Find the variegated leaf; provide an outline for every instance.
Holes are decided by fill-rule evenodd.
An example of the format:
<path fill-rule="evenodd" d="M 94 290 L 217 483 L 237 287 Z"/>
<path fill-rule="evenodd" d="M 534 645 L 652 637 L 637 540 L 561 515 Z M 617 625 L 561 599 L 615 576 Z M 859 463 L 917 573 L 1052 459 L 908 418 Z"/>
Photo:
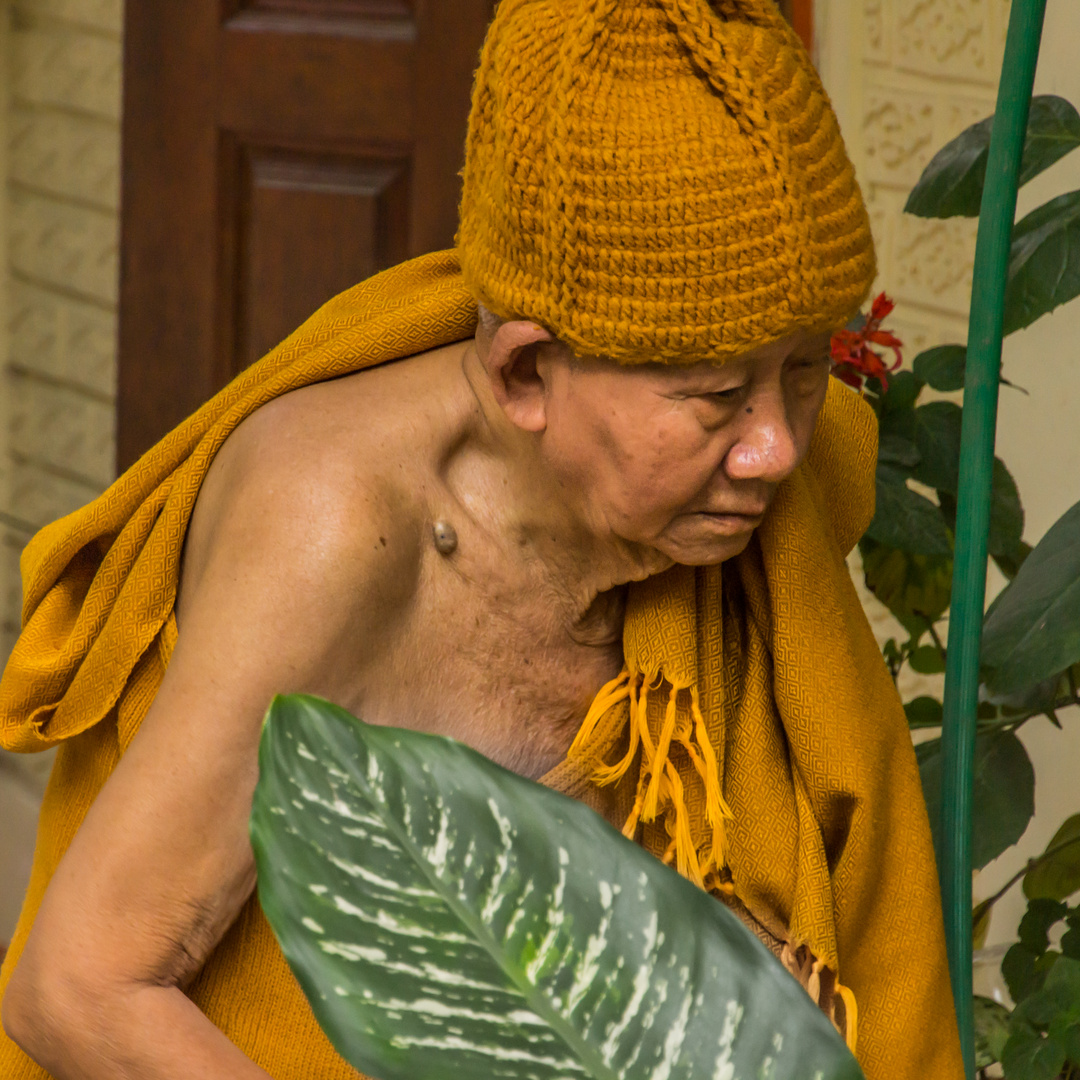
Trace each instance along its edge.
<path fill-rule="evenodd" d="M 728 909 L 627 840 L 586 806 L 515 775 L 453 740 L 367 724 L 316 698 L 294 696 L 274 700 L 260 746 L 260 771 L 251 824 L 263 908 L 319 1021 L 339 1052 L 357 1068 L 381 1080 L 548 1080 L 582 1078 L 618 1080 L 859 1080 L 862 1073 L 834 1029 L 790 975 Z"/>

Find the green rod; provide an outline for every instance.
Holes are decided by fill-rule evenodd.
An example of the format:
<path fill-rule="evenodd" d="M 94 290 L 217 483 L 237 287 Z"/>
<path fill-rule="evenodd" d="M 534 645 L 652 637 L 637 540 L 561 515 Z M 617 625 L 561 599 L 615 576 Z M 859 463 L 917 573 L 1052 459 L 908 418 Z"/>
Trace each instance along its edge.
<path fill-rule="evenodd" d="M 950 970 L 967 1076 L 975 1077 L 972 986 L 972 866 L 971 857 L 973 772 L 982 626 L 985 600 L 987 549 L 1006 284 L 1022 154 L 1047 0 L 1013 0 L 978 229 L 965 380 L 953 585 L 949 627 L 942 741 L 942 787 L 940 874 Z"/>

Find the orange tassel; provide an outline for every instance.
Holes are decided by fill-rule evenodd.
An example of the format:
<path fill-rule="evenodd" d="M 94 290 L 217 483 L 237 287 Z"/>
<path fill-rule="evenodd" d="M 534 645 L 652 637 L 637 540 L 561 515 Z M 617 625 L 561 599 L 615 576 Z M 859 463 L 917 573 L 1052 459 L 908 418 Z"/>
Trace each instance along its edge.
<path fill-rule="evenodd" d="M 851 989 L 842 985 L 837 981 L 835 985 L 835 991 L 843 1000 L 845 1008 L 845 1040 L 850 1051 L 854 1054 L 856 1050 L 857 1036 L 857 1006 L 855 996 Z"/>
<path fill-rule="evenodd" d="M 586 745 L 595 732 L 597 726 L 604 715 L 614 706 L 628 697 L 630 693 L 630 673 L 625 667 L 620 675 L 603 686 L 594 699 L 584 720 L 567 753 L 570 758 L 586 753 Z"/>
<path fill-rule="evenodd" d="M 655 751 L 648 763 L 651 774 L 649 784 L 646 793 L 642 816 L 645 821 L 655 820 L 659 806 L 661 782 L 675 729 L 677 716 L 677 702 L 678 688 L 673 686 L 670 693 L 664 721 Z M 647 728 L 647 722 L 642 726 Z"/>
<path fill-rule="evenodd" d="M 671 842 L 664 861 L 674 861 L 678 872 L 704 889 L 706 877 L 716 880 L 715 889 L 731 894 L 734 887 L 720 876 L 727 864 L 726 822 L 734 817 L 723 797 L 716 751 L 710 741 L 696 686 L 671 684 L 661 728 L 655 745 L 649 728 L 648 701 L 650 692 L 661 687 L 665 680 L 661 672 L 638 673 L 627 668 L 599 691 L 567 755 L 572 758 L 587 755 L 602 720 L 610 709 L 627 701 L 629 728 L 627 750 L 615 764 L 598 764 L 593 775 L 593 782 L 603 785 L 614 783 L 626 775 L 641 750 L 641 761 L 633 807 L 623 827 L 623 834 L 633 839 L 641 823 L 653 822 L 662 817 Z M 705 789 L 705 820 L 711 836 L 699 851 L 693 837 L 682 777 L 669 758 L 673 741 L 684 748 Z M 679 695 L 689 690 L 689 709 L 680 708 Z"/>

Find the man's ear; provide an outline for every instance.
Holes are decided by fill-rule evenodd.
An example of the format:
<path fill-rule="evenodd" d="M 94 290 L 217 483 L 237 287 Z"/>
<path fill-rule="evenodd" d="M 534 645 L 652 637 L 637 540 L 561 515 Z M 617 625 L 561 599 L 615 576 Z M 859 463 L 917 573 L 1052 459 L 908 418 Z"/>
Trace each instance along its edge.
<path fill-rule="evenodd" d="M 525 431 L 542 432 L 547 425 L 545 383 L 537 367 L 538 352 L 544 344 L 554 344 L 557 340 L 547 331 L 531 321 L 509 321 L 501 324 L 491 340 L 485 355 L 480 357 L 488 373 L 494 396 L 512 423 Z"/>

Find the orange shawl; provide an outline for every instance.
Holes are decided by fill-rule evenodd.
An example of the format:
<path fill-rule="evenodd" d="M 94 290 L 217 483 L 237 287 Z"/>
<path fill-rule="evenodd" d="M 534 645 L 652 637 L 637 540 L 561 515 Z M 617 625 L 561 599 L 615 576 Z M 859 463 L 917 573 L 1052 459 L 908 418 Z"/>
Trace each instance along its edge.
<path fill-rule="evenodd" d="M 626 820 L 628 834 L 730 903 L 776 950 L 854 1043 L 858 1008 L 857 1054 L 870 1080 L 951 1080 L 962 1075 L 945 958 L 936 877 L 919 779 L 902 709 L 857 598 L 844 559 L 872 515 L 876 429 L 872 413 L 857 396 L 833 381 L 807 461 L 784 483 L 748 551 L 721 567 L 675 569 L 631 588 L 624 637 L 627 671 L 599 694 L 567 759 L 545 781 Z M 135 734 L 163 677 L 177 634 L 173 615 L 183 538 L 203 477 L 229 432 L 261 405 L 294 389 L 467 338 L 475 328 L 475 306 L 462 282 L 455 254 L 429 255 L 387 271 L 332 300 L 295 333 L 174 430 L 93 503 L 40 531 L 23 553 L 24 628 L 0 684 L 0 746 L 26 752 L 61 744 L 44 803 L 32 879 L 11 950 L 0 976 L 0 995 L 23 945 L 48 882 L 94 798 Z M 356 1077 L 323 1037 L 254 900 L 250 901 L 188 993 L 237 1045 L 278 1079 Z M 46 1075 L 0 1033 L 0 1075 L 9 1080 Z"/>

